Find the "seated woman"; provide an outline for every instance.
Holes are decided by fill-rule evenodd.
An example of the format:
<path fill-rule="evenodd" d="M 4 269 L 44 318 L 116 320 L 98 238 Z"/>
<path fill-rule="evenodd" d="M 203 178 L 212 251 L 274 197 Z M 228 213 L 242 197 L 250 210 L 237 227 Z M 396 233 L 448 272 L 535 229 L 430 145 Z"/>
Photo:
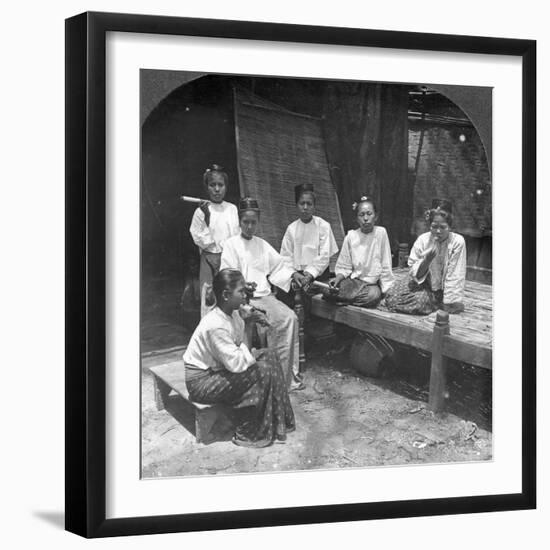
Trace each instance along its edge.
<path fill-rule="evenodd" d="M 451 231 L 452 223 L 452 204 L 446 199 L 433 199 L 431 208 L 425 214 L 431 231 L 421 234 L 414 244 L 408 260 L 410 268 L 409 276 L 403 279 L 392 288 L 386 297 L 385 305 L 391 311 L 414 314 L 426 315 L 440 308 L 452 313 L 458 313 L 464 310 L 463 302 L 466 271 L 466 247 L 464 237 Z"/>
<path fill-rule="evenodd" d="M 324 293 L 326 298 L 341 303 L 355 305 L 367 308 L 375 308 L 394 282 L 391 253 L 388 236 L 384 227 L 375 225 L 378 216 L 376 207 L 372 199 L 367 196 L 363 196 L 352 206 L 356 212 L 359 228 L 348 232 L 344 240 L 342 247 L 335 269 L 336 277 L 330 281 L 331 290 Z"/>
<path fill-rule="evenodd" d="M 291 223 L 287 228 L 282 241 L 280 254 L 295 269 L 294 280 L 297 286 L 307 290 L 313 280 L 323 275 L 329 265 L 330 258 L 339 251 L 330 224 L 323 219 L 315 215 L 315 197 L 313 184 L 302 184 L 295 187 L 295 201 L 298 209 L 299 219 Z"/>
<path fill-rule="evenodd" d="M 255 287 L 252 304 L 265 311 L 270 325 L 267 330 L 267 345 L 278 354 L 286 381 L 291 390 L 304 388 L 299 371 L 299 359 L 298 320 L 295 313 L 272 294 L 271 283 L 288 293 L 294 271 L 282 257 L 264 240 L 255 236 L 260 218 L 260 210 L 256 199 L 242 198 L 239 204 L 239 213 L 241 233 L 224 242 L 221 260 L 221 268 L 232 268 L 240 270 L 246 281 Z"/>
<path fill-rule="evenodd" d="M 224 200 L 228 184 L 228 176 L 221 166 L 214 164 L 203 173 L 203 184 L 209 197 L 208 201 L 203 201 L 193 214 L 190 231 L 193 240 L 200 252 L 200 263 L 199 280 L 201 296 L 206 292 L 205 285 L 211 285 L 213 277 L 219 270 L 222 245 L 224 240 L 239 233 L 239 229 L 237 209 L 235 205 Z M 207 308 L 201 303 L 201 318 L 207 312 Z"/>
<path fill-rule="evenodd" d="M 186 384 L 192 401 L 205 404 L 225 404 L 241 410 L 233 441 L 236 445 L 252 447 L 265 447 L 276 441 L 286 441 L 286 433 L 295 429 L 294 415 L 280 365 L 274 354 L 266 350 L 249 349 L 244 341 L 244 322 L 239 313 L 239 308 L 244 304 L 246 293 L 244 277 L 237 269 L 222 269 L 213 279 L 212 287 L 217 306 L 203 317 L 193 334 L 183 357 L 186 371 Z"/>

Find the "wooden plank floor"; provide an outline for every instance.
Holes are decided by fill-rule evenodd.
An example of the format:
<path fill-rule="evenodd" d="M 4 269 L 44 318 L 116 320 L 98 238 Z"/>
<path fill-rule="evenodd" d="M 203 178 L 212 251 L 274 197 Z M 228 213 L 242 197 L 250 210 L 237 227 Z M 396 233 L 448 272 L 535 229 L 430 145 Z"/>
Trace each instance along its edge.
<path fill-rule="evenodd" d="M 459 314 L 450 315 L 450 335 L 445 337 L 444 350 L 445 355 L 468 363 L 486 368 L 492 368 L 492 286 L 477 282 L 467 281 L 465 291 L 465 311 Z M 337 306 L 327 302 L 319 295 L 313 297 L 312 314 L 346 324 L 355 328 L 378 334 L 387 338 L 425 350 L 430 351 L 436 312 L 426 316 L 411 315 L 389 312 L 382 306 L 378 309 L 371 310 L 352 306 Z M 408 270 L 393 270 L 396 277 L 405 277 Z"/>

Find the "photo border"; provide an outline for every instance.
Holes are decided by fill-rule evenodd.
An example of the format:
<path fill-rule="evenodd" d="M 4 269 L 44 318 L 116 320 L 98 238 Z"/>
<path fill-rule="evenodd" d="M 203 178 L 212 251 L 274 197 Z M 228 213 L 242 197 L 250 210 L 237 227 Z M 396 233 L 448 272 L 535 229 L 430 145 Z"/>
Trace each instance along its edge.
<path fill-rule="evenodd" d="M 66 529 L 85 537 L 98 537 L 362 520 L 527 509 L 536 507 L 536 188 L 536 41 L 526 40 L 235 21 L 89 12 L 66 20 L 66 405 Z M 522 59 L 522 412 L 522 492 L 510 494 L 284 508 L 106 519 L 106 169 L 106 64 L 106 33 L 111 31 L 287 42 L 518 56 Z"/>

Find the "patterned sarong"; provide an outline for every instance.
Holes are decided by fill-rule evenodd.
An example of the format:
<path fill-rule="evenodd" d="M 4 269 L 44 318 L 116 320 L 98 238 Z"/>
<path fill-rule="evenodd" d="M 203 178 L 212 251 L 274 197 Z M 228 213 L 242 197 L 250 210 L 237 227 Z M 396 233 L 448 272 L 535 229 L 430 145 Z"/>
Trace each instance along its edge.
<path fill-rule="evenodd" d="M 274 353 L 266 348 L 263 355 L 243 373 L 233 373 L 227 370 L 219 371 L 208 370 L 198 375 L 195 368 L 192 375 L 187 378 L 186 383 L 191 400 L 198 403 L 230 405 L 238 411 L 237 425 L 233 442 L 238 445 L 252 447 L 264 447 L 270 445 L 275 439 L 284 440 L 287 432 L 295 430 L 295 420 L 286 385 L 280 365 Z"/>
<path fill-rule="evenodd" d="M 423 283 L 419 284 L 414 281 L 409 274 L 394 283 L 388 291 L 385 300 L 385 305 L 389 311 L 403 313 L 419 315 L 427 315 L 439 308 L 441 299 L 441 291 L 434 292 L 430 289 L 429 276 Z"/>

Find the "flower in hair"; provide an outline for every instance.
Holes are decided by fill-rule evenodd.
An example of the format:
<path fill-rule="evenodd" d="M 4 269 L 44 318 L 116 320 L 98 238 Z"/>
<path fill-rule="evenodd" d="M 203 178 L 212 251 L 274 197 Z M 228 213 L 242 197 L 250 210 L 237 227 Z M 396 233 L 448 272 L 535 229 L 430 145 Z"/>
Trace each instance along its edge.
<path fill-rule="evenodd" d="M 352 209 L 355 210 L 357 209 L 358 205 L 357 201 L 356 203 L 355 201 L 352 205 Z"/>

